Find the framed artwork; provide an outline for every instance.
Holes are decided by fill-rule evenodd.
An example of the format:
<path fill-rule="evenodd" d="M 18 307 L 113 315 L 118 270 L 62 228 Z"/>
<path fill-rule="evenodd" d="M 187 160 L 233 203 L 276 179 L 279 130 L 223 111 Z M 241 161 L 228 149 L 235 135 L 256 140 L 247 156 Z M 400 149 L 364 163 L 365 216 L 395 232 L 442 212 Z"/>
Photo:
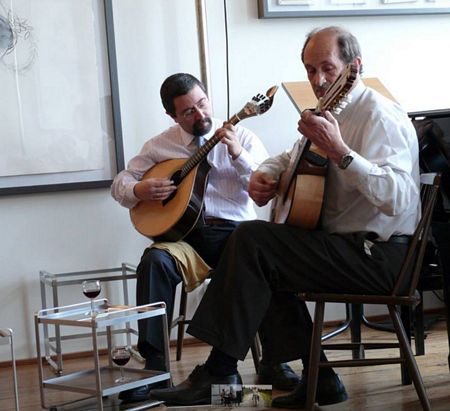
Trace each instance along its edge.
<path fill-rule="evenodd" d="M 259 18 L 279 18 L 302 17 L 341 16 L 384 15 L 421 14 L 435 14 L 450 13 L 450 0 L 258 0 L 258 14 Z"/>
<path fill-rule="evenodd" d="M 124 168 L 124 163 L 112 10 L 112 0 L 0 0 L 0 87 L 1 91 L 0 108 L 2 115 L 0 129 L 0 194 L 16 194 L 105 187 L 109 186 L 117 173 Z"/>

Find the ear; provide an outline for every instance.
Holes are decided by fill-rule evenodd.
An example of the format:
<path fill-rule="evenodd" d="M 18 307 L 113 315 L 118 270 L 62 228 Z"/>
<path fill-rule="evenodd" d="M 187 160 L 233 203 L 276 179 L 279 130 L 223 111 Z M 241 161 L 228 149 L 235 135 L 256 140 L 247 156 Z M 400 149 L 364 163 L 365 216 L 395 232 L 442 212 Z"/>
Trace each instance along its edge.
<path fill-rule="evenodd" d="M 360 68 L 362 65 L 362 59 L 361 57 L 357 57 L 355 58 L 353 63 L 357 66 L 358 70 L 358 73 L 360 73 Z"/>

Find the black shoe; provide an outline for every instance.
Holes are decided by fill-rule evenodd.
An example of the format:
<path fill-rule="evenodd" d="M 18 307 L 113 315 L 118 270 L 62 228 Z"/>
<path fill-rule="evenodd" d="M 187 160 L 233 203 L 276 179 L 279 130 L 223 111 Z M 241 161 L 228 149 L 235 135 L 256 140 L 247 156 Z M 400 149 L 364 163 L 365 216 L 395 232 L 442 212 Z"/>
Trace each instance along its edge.
<path fill-rule="evenodd" d="M 214 376 L 209 373 L 209 371 L 205 365 L 197 366 L 186 380 L 174 387 L 170 388 L 151 390 L 151 397 L 158 400 L 165 401 L 166 405 L 192 405 L 211 404 L 211 385 L 216 384 L 220 384 L 233 385 L 237 384 L 241 385 L 242 381 L 239 372 L 228 376 Z"/>
<path fill-rule="evenodd" d="M 131 403 L 144 401 L 149 399 L 150 395 L 150 390 L 158 388 L 164 388 L 168 386 L 168 381 L 161 381 L 156 383 L 145 385 L 128 390 L 120 392 L 118 398 L 124 403 Z M 165 371 L 166 367 L 165 363 L 164 356 L 158 353 L 152 352 L 151 353 L 147 353 L 146 357 L 144 370 Z"/>
<path fill-rule="evenodd" d="M 319 378 L 316 395 L 316 401 L 320 406 L 324 405 L 328 405 L 345 401 L 348 397 L 344 386 L 340 378 L 336 373 L 332 376 Z M 290 394 L 286 396 L 277 397 L 272 400 L 272 407 L 277 408 L 287 408 L 291 409 L 302 408 L 306 405 L 307 379 L 303 374 L 300 382 L 296 389 Z"/>
<path fill-rule="evenodd" d="M 258 378 L 257 380 L 258 384 L 271 384 L 275 389 L 282 390 L 293 390 L 300 382 L 300 378 L 291 368 L 288 364 L 284 363 L 279 364 L 270 366 L 260 363 L 258 370 Z"/>
<path fill-rule="evenodd" d="M 145 401 L 150 398 L 150 391 L 153 389 L 167 387 L 169 381 L 161 381 L 153 384 L 149 384 L 138 387 L 120 392 L 118 397 L 122 402 L 123 404 L 130 403 Z"/>

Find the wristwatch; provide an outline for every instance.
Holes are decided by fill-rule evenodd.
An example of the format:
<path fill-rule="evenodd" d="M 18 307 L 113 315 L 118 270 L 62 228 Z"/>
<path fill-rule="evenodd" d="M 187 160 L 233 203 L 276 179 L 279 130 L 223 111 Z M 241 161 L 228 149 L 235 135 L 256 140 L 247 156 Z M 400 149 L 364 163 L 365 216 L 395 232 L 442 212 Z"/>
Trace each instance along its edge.
<path fill-rule="evenodd" d="M 344 170 L 350 165 L 353 160 L 354 156 L 353 158 L 352 152 L 348 152 L 350 153 L 345 154 L 342 156 L 338 165 L 339 168 Z"/>

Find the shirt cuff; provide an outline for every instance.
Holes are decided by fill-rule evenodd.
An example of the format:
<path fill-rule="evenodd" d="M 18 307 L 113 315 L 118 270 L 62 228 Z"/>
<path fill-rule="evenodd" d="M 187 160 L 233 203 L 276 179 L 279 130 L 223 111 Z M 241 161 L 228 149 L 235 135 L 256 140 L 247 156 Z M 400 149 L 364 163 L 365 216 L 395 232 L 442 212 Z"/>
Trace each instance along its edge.
<path fill-rule="evenodd" d="M 353 160 L 350 164 L 345 170 L 341 170 L 341 172 L 345 172 L 350 182 L 353 182 L 354 185 L 359 185 L 362 181 L 366 181 L 369 174 L 373 166 L 372 163 L 357 153 L 353 151 L 349 152 L 353 156 Z"/>
<path fill-rule="evenodd" d="M 134 189 L 135 185 L 139 182 L 134 182 L 136 183 L 131 183 L 126 185 L 125 192 L 126 205 L 128 208 L 132 208 L 141 200 L 135 196 L 134 191 Z"/>

